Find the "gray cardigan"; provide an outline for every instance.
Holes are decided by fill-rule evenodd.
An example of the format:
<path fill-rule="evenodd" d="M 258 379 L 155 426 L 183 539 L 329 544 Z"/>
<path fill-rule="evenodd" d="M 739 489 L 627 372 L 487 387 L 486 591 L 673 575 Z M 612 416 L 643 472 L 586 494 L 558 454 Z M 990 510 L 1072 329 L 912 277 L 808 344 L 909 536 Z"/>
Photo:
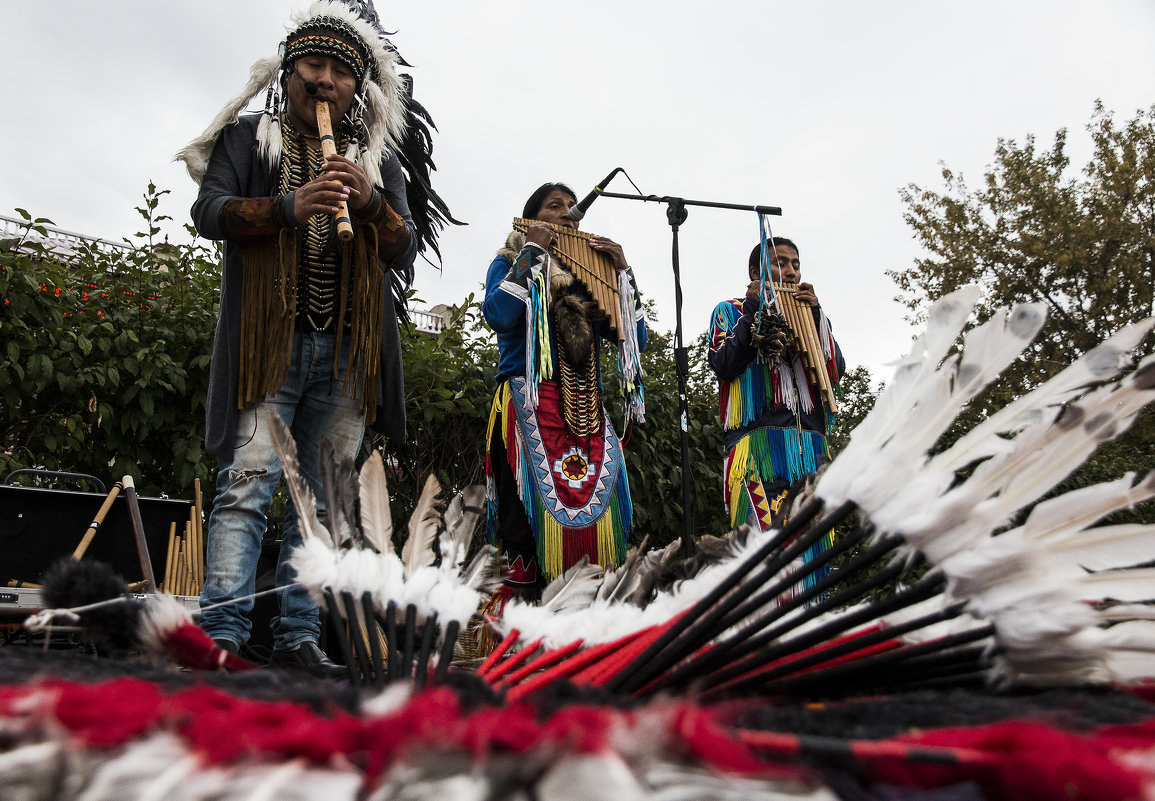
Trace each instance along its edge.
<path fill-rule="evenodd" d="M 232 455 L 238 418 L 237 405 L 242 282 L 241 247 L 225 239 L 220 219 L 225 204 L 237 198 L 272 197 L 274 176 L 268 165 L 258 156 L 256 132 L 260 114 L 242 116 L 236 123 L 225 128 L 216 142 L 191 215 L 199 235 L 211 240 L 224 240 L 220 306 L 213 347 L 206 405 L 205 447 L 222 461 Z M 399 443 L 405 440 L 405 402 L 398 324 L 389 289 L 386 285 L 381 324 L 380 361 L 377 415 L 371 428 Z M 405 178 L 397 158 L 392 152 L 380 166 L 383 186 L 377 187 L 394 211 L 404 218 L 410 234 L 407 246 L 387 268 L 404 273 L 414 262 L 417 241 L 405 192 Z M 293 193 L 283 198 L 284 219 L 292 220 Z"/>

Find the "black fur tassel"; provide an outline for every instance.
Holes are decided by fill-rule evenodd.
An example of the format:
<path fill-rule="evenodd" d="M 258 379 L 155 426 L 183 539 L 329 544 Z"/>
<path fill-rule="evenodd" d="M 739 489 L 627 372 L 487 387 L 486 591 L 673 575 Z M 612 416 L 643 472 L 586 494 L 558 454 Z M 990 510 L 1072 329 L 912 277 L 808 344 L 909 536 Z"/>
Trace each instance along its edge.
<path fill-rule="evenodd" d="M 44 602 L 48 608 L 71 609 L 117 598 L 124 598 L 125 602 L 105 605 L 92 610 L 79 613 L 80 621 L 87 635 L 97 647 L 120 655 L 139 648 L 136 637 L 142 608 L 127 591 L 125 581 L 106 563 L 90 560 L 80 561 L 67 558 L 59 561 L 49 569 L 42 580 Z"/>

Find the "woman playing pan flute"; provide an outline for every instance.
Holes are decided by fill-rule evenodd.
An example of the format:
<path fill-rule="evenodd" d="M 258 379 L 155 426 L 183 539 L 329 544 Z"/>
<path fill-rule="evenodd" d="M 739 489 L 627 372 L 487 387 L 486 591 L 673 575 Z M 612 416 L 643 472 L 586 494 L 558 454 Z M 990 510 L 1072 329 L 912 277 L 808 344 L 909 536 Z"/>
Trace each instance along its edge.
<path fill-rule="evenodd" d="M 578 228 L 567 214 L 577 198 L 564 184 L 545 184 L 532 194 L 521 216 L 535 221 L 524 234 L 514 230 L 488 269 L 483 312 L 497 336 L 499 350 L 498 383 L 487 431 L 487 526 L 491 539 L 499 543 L 512 571 L 506 591 L 536 594 L 545 583 L 586 556 L 599 565 L 619 565 L 624 558 L 632 522 L 632 509 L 622 447 L 601 401 L 600 340 L 611 338 L 608 323 L 583 286 L 548 250 L 562 229 Z M 646 329 L 633 277 L 620 246 L 604 237 L 590 237 L 589 248 L 608 256 L 618 274 L 624 339 L 618 346 L 619 367 L 630 402 L 626 418 L 644 419 L 638 352 L 646 345 Z"/>
<path fill-rule="evenodd" d="M 714 310 L 711 321 L 709 364 L 720 380 L 721 422 L 725 431 L 725 503 L 734 527 L 747 522 L 767 529 L 789 486 L 797 479 L 820 468 L 829 458 L 826 436 L 835 419 L 803 365 L 801 355 L 791 348 L 777 355 L 758 350 L 751 329 L 758 309 L 762 247 L 760 243 L 751 253 L 748 264 L 750 281 L 745 297 L 721 302 Z M 794 300 L 812 309 L 824 363 L 831 385 L 836 385 L 846 366 L 810 283 L 799 284 Z M 773 284 L 796 284 L 801 280 L 798 249 L 790 239 L 774 237 L 766 252 Z"/>

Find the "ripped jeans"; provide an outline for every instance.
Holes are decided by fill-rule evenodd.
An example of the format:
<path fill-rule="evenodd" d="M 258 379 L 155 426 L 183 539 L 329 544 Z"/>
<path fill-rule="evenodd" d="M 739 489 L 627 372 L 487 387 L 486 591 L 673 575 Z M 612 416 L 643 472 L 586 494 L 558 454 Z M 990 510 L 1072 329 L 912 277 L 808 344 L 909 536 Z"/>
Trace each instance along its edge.
<path fill-rule="evenodd" d="M 364 417 L 358 400 L 342 393 L 342 379 L 334 379 L 332 367 L 336 340 L 334 334 L 298 332 L 294 337 L 289 376 L 282 388 L 256 406 L 240 412 L 232 458 L 220 462 L 217 478 L 217 491 L 206 533 L 206 577 L 200 600 L 202 608 L 221 602 L 245 597 L 255 592 L 258 564 L 269 505 L 281 478 L 281 468 L 268 432 L 267 415 L 276 414 L 290 429 L 297 447 L 301 470 L 317 501 L 318 512 L 324 514 L 324 499 L 318 466 L 318 446 L 326 439 L 332 443 L 338 457 L 356 458 L 364 432 Z M 291 648 L 305 641 L 317 641 L 320 633 L 319 611 L 301 586 L 280 593 L 279 614 L 271 620 L 275 649 Z M 249 639 L 252 598 L 203 612 L 200 625 L 212 638 L 228 640 L 240 645 Z M 275 575 L 276 587 L 292 585 L 295 577 L 288 559 L 301 542 L 296 512 L 289 501 Z M 348 338 L 342 347 L 340 375 L 344 375 Z"/>

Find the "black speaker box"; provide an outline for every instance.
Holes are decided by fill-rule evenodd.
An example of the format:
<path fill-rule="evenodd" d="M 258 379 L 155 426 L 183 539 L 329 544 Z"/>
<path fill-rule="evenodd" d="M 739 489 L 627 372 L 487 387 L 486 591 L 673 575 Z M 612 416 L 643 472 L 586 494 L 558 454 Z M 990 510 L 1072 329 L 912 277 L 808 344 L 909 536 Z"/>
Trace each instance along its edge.
<path fill-rule="evenodd" d="M 106 498 L 105 494 L 0 484 L 0 588 L 12 580 L 37 583 L 45 571 L 57 560 L 73 553 Z M 144 579 L 126 499 L 122 491 L 114 502 L 83 558 L 107 562 L 129 583 Z M 141 497 L 139 506 L 153 571 L 158 583 L 164 579 L 170 526 L 174 521 L 181 535 L 194 504 L 190 501 Z"/>

